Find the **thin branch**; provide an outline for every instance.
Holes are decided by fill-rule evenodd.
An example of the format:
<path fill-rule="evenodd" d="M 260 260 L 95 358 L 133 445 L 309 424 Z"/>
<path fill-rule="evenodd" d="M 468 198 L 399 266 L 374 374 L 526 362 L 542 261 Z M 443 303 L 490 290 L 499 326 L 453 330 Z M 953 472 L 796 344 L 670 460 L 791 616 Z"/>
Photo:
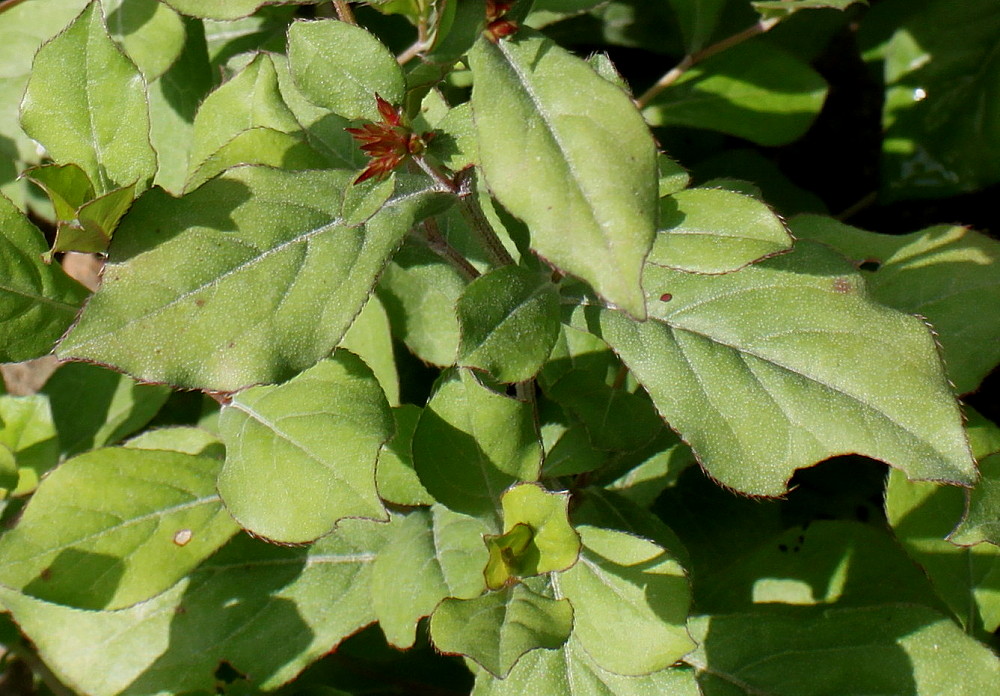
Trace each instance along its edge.
<path fill-rule="evenodd" d="M 440 171 L 429 162 L 420 154 L 414 154 L 411 159 L 445 191 L 456 194 L 460 194 L 460 186 L 454 179 L 449 177 Z"/>
<path fill-rule="evenodd" d="M 659 93 L 675 82 L 688 70 L 695 65 L 727 49 L 751 38 L 766 33 L 780 21 L 777 17 L 765 20 L 761 20 L 742 31 L 692 54 L 687 55 L 675 66 L 666 73 L 636 100 L 636 105 L 641 109 L 648 105 Z"/>
<path fill-rule="evenodd" d="M 398 55 L 396 57 L 397 63 L 402 66 L 417 56 L 428 47 L 426 43 L 423 39 L 418 39 Z"/>
<path fill-rule="evenodd" d="M 349 24 L 357 25 L 357 23 L 352 10 L 351 10 L 349 0 L 333 0 L 334 7 L 336 11 L 338 18 L 342 21 Z"/>
<path fill-rule="evenodd" d="M 420 224 L 423 231 L 422 238 L 431 250 L 453 265 L 466 280 L 470 281 L 478 277 L 480 273 L 460 252 L 450 245 L 441 233 L 436 221 L 432 218 L 427 218 Z"/>
<path fill-rule="evenodd" d="M 498 237 L 480 207 L 477 195 L 474 189 L 462 198 L 459 203 L 461 212 L 476 235 L 492 264 L 499 266 L 512 265 L 516 262 Z"/>
<path fill-rule="evenodd" d="M 858 213 L 874 204 L 877 200 L 878 195 L 876 191 L 872 191 L 850 206 L 835 216 L 835 219 L 842 221 L 849 219 Z"/>
<path fill-rule="evenodd" d="M 17 5 L 25 1 L 23 0 L 0 0 L 0 13 L 10 9 Z"/>

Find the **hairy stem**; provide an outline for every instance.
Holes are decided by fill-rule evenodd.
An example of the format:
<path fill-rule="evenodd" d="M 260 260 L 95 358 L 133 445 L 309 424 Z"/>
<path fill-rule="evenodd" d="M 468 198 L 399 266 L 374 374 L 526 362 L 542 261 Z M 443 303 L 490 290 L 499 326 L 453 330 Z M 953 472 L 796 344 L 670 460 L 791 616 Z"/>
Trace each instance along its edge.
<path fill-rule="evenodd" d="M 474 190 L 462 198 L 459 204 L 463 215 L 476 235 L 491 262 L 498 266 L 513 265 L 515 261 L 499 239 L 483 212 L 480 206 L 477 194 Z"/>
<path fill-rule="evenodd" d="M 431 250 L 453 265 L 466 280 L 470 281 L 478 277 L 480 273 L 460 252 L 450 245 L 441 233 L 435 218 L 427 218 L 420 224 L 423 231 L 422 238 Z"/>
<path fill-rule="evenodd" d="M 333 4 L 339 20 L 349 24 L 355 25 L 357 24 L 352 10 L 351 9 L 349 0 L 333 0 Z"/>
<path fill-rule="evenodd" d="M 662 76 L 659 80 L 636 99 L 636 106 L 641 109 L 648 105 L 658 94 L 675 82 L 688 70 L 695 65 L 727 49 L 751 38 L 767 32 L 779 22 L 778 17 L 765 20 L 761 20 L 744 30 L 719 41 L 705 48 L 685 56 L 681 61 Z"/>

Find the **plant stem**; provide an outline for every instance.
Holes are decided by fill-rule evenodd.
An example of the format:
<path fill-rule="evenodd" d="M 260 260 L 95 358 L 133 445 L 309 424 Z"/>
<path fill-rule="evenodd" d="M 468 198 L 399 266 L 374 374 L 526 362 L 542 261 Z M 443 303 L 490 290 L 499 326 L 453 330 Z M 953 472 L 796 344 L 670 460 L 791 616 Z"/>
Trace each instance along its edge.
<path fill-rule="evenodd" d="M 333 0 L 333 4 L 339 20 L 352 25 L 357 25 L 354 15 L 350 7 L 349 0 Z"/>
<path fill-rule="evenodd" d="M 464 278 L 469 281 L 479 277 L 480 273 L 460 252 L 450 245 L 441 233 L 435 219 L 431 217 L 424 220 L 421 224 L 424 233 L 422 237 L 430 249 L 455 267 Z"/>
<path fill-rule="evenodd" d="M 659 93 L 675 82 L 688 70 L 695 65 L 727 49 L 753 37 L 765 33 L 775 26 L 780 21 L 777 17 L 765 20 L 761 20 L 744 30 L 719 41 L 703 49 L 687 55 L 675 66 L 666 73 L 653 85 L 635 100 L 637 107 L 641 109 L 648 105 Z"/>
<path fill-rule="evenodd" d="M 411 60 L 422 52 L 426 47 L 426 43 L 421 39 L 419 39 L 395 57 L 399 65 L 403 65 Z"/>
<path fill-rule="evenodd" d="M 448 192 L 456 194 L 460 194 L 460 185 L 452 178 L 450 178 L 440 171 L 429 162 L 420 154 L 414 154 L 411 159 L 440 186 Z"/>
<path fill-rule="evenodd" d="M 460 210 L 479 240 L 491 263 L 498 266 L 513 265 L 515 261 L 499 239 L 483 212 L 479 204 L 476 188 L 474 186 L 472 191 L 460 200 Z"/>

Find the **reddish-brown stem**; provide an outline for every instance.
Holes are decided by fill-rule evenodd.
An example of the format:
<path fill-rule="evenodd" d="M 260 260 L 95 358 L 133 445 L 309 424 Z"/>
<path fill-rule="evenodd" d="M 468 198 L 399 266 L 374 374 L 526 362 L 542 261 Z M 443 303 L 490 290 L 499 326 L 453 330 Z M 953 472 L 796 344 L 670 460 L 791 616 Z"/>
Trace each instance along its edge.
<path fill-rule="evenodd" d="M 744 30 L 719 41 L 705 48 L 685 56 L 680 62 L 661 77 L 658 81 L 635 100 L 637 106 L 641 109 L 648 105 L 659 93 L 675 82 L 688 70 L 695 65 L 727 49 L 753 37 L 767 32 L 780 21 L 776 18 L 761 20 Z"/>
<path fill-rule="evenodd" d="M 430 249 L 455 267 L 464 278 L 469 281 L 479 277 L 480 273 L 463 255 L 450 245 L 441 233 L 436 221 L 432 218 L 427 218 L 421 224 L 423 231 L 423 238 Z"/>
<path fill-rule="evenodd" d="M 351 10 L 349 0 L 333 0 L 333 4 L 339 20 L 349 24 L 355 25 L 357 24 L 352 10 Z"/>

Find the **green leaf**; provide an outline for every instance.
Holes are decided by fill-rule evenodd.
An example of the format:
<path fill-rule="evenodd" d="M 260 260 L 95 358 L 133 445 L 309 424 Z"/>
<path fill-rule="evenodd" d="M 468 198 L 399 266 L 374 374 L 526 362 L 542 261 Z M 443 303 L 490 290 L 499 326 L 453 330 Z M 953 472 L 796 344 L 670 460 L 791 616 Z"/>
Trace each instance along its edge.
<path fill-rule="evenodd" d="M 413 465 L 423 485 L 436 500 L 456 512 L 500 521 L 500 497 L 506 488 L 519 481 L 532 481 L 538 477 L 541 459 L 541 449 L 530 405 L 499 394 L 482 385 L 469 370 L 455 369 L 445 374 L 420 417 L 413 438 Z"/>
<path fill-rule="evenodd" d="M 579 561 L 571 568 L 553 578 L 560 595 L 570 600 L 574 610 L 574 638 L 600 668 L 621 675 L 638 676 L 668 668 L 696 646 L 684 627 L 690 602 L 690 592 L 683 568 L 660 547 L 650 541 L 615 531 L 582 525 L 578 530 L 584 545 Z"/>
<path fill-rule="evenodd" d="M 93 3 L 63 32 L 42 47 L 37 53 L 21 107 L 21 124 L 27 134 L 43 145 L 57 163 L 76 163 L 86 172 L 99 195 L 133 183 L 143 189 L 156 173 L 156 157 L 149 140 L 150 125 L 144 81 L 133 63 L 123 55 L 108 35 L 99 3 Z"/>
<path fill-rule="evenodd" d="M 116 443 L 148 423 L 167 400 L 171 390 L 164 386 L 139 384 L 128 377 L 95 365 L 74 363 L 60 366 L 47 381 L 41 390 L 49 397 L 63 455 L 67 456 Z"/>
<path fill-rule="evenodd" d="M 95 197 L 93 186 L 88 176 L 78 165 L 70 163 L 62 165 L 50 164 L 33 167 L 24 172 L 23 176 L 42 188 L 52 202 L 57 222 L 70 222 L 76 218 L 77 211 L 82 205 Z"/>
<path fill-rule="evenodd" d="M 399 381 L 393 352 L 391 330 L 388 317 L 384 308 L 377 296 L 372 294 L 364 307 L 354 321 L 339 345 L 361 357 L 373 371 L 390 405 L 399 406 Z"/>
<path fill-rule="evenodd" d="M 288 378 L 330 354 L 364 304 L 379 272 L 424 205 L 436 197 L 410 185 L 425 181 L 408 178 L 382 210 L 363 225 L 349 228 L 339 221 L 340 196 L 353 174 L 335 171 L 288 172 L 261 167 L 239 167 L 219 176 L 185 197 L 175 199 L 156 189 L 139 198 L 124 220 L 104 271 L 102 287 L 89 303 L 80 320 L 58 348 L 60 357 L 91 360 L 111 365 L 149 381 L 224 391 Z M 252 302 L 248 303 L 248 288 L 253 288 Z"/>
<path fill-rule="evenodd" d="M 310 147 L 301 137 L 269 128 L 255 127 L 241 132 L 198 165 L 185 182 L 184 193 L 190 192 L 224 170 L 243 164 L 261 164 L 288 170 L 327 169 L 327 160 Z"/>
<path fill-rule="evenodd" d="M 719 24 L 726 6 L 726 0 L 667 0 L 665 4 L 669 5 L 675 15 L 684 43 L 686 53 L 691 54 L 703 48 L 712 37 Z"/>
<path fill-rule="evenodd" d="M 390 540 L 380 552 L 373 567 L 371 586 L 373 607 L 388 643 L 403 650 L 414 644 L 418 619 L 431 614 L 440 601 L 447 597 L 471 599 L 480 595 L 485 588 L 482 571 L 487 555 L 482 543 L 482 535 L 488 530 L 481 522 L 473 518 L 451 512 L 442 506 L 435 506 L 430 510 L 416 510 L 400 520 L 394 520 L 395 531 Z"/>
<path fill-rule="evenodd" d="M 188 454 L 206 456 L 221 460 L 225 459 L 225 447 L 221 440 L 213 434 L 199 427 L 187 426 L 174 426 L 148 430 L 124 443 L 124 447 L 153 450 L 166 450 L 180 452 Z"/>
<path fill-rule="evenodd" d="M 0 499 L 4 499 L 17 487 L 19 479 L 19 472 L 17 462 L 14 453 L 5 445 L 0 444 Z"/>
<path fill-rule="evenodd" d="M 800 59 L 773 45 L 760 41 L 751 41 L 730 48 L 708 59 L 689 70 L 671 86 L 658 94 L 642 112 L 652 126 L 684 126 L 720 131 L 767 146 L 782 145 L 796 140 L 804 134 L 823 105 L 826 94 L 826 84 L 822 77 Z"/>
<path fill-rule="evenodd" d="M 395 423 L 395 435 L 381 450 L 376 471 L 376 483 L 379 495 L 385 501 L 405 506 L 430 505 L 434 503 L 434 499 L 421 484 L 413 466 L 411 452 L 413 434 L 422 410 L 413 404 L 404 404 L 393 408 Z"/>
<path fill-rule="evenodd" d="M 1000 31 L 1000 9 L 994 3 L 954 3 L 943 0 L 928 0 L 918 4 L 905 0 L 878 3 L 866 17 L 859 41 L 867 50 L 865 57 L 882 74 L 886 87 L 882 121 L 883 131 L 881 169 L 883 199 L 890 200 L 948 196 L 977 190 L 1000 181 L 1000 123 L 990 115 L 999 107 L 995 86 L 1000 76 L 1000 58 L 995 51 L 996 37 Z"/>
<path fill-rule="evenodd" d="M 523 585 L 518 584 L 497 592 L 492 592 L 475 599 L 444 599 L 430 619 L 430 631 L 435 647 L 443 653 L 468 656 L 498 678 L 504 678 L 522 655 L 537 648 L 556 649 L 568 639 L 573 623 L 573 609 L 568 600 L 556 600 L 536 594 Z"/>
<path fill-rule="evenodd" d="M 115 189 L 86 203 L 77 210 L 76 217 L 72 224 L 59 226 L 51 252 L 72 251 L 95 253 L 104 253 L 122 217 L 134 201 L 135 184 L 124 187 Z"/>
<path fill-rule="evenodd" d="M 927 608 L 905 605 L 850 609 L 775 608 L 749 613 L 695 618 L 690 627 L 700 647 L 685 659 L 700 672 L 700 684 L 704 694 L 765 693 L 777 696 L 808 696 L 828 693 L 832 685 L 841 694 L 900 693 L 927 694 L 941 693 L 972 696 L 991 692 L 1000 678 L 1000 661 L 987 647 L 967 636 L 952 621 Z M 733 691 L 733 684 L 739 684 L 739 691 Z"/>
<path fill-rule="evenodd" d="M 506 678 L 499 680 L 484 670 L 478 671 L 472 696 L 518 696 L 531 693 L 543 693 L 547 696 L 648 696 L 653 693 L 662 696 L 702 696 L 693 670 L 682 668 L 667 669 L 640 676 L 624 676 L 602 669 L 582 648 L 578 639 L 573 635 L 565 645 L 556 650 L 536 650 L 525 655 L 520 659 Z"/>
<path fill-rule="evenodd" d="M 222 2 L 205 2 L 205 0 L 160 0 L 182 14 L 205 19 L 218 20 L 233 20 L 247 17 L 252 14 L 259 8 L 265 5 L 295 4 L 300 5 L 316 4 L 322 0 L 226 0 Z"/>
<path fill-rule="evenodd" d="M 101 0 L 108 28 L 112 36 L 122 47 L 124 51 L 135 63 L 147 81 L 151 81 L 166 72 L 181 53 L 185 39 L 184 21 L 166 5 L 154 0 Z"/>
<path fill-rule="evenodd" d="M 647 262 L 658 266 L 700 273 L 725 273 L 737 270 L 751 263 L 790 250 L 792 239 L 781 220 L 763 203 L 752 197 L 719 189 L 691 189 L 678 192 L 660 199 L 660 228 Z"/>
<path fill-rule="evenodd" d="M 300 543 L 311 541 L 330 532 L 338 521 L 346 517 L 387 518 L 375 487 L 375 468 L 380 448 L 393 436 L 393 421 L 388 403 L 371 370 L 359 357 L 340 349 L 330 359 L 321 362 L 282 385 L 254 387 L 240 393 L 223 409 L 219 428 L 227 448 L 226 464 L 219 476 L 218 489 L 230 513 L 245 528 L 260 537 L 279 542 Z"/>
<path fill-rule="evenodd" d="M 149 599 L 172 586 L 238 531 L 215 492 L 215 479 L 221 464 L 217 460 L 178 453 L 108 447 L 69 460 L 47 476 L 33 496 L 16 527 L 0 539 L 0 583 L 49 602 L 88 609 L 118 609 Z"/>
<path fill-rule="evenodd" d="M 678 192 L 688 187 L 691 180 L 689 173 L 680 165 L 670 158 L 664 153 L 660 152 L 657 157 L 658 171 L 658 193 L 661 198 Z"/>
<path fill-rule="evenodd" d="M 475 79 L 472 97 L 483 174 L 491 192 L 513 215 L 523 220 L 531 230 L 531 248 L 554 265 L 589 282 L 601 296 L 642 320 L 646 313 L 640 282 L 642 264 L 653 240 L 657 191 L 656 152 L 651 135 L 627 95 L 593 71 L 590 65 L 538 34 L 522 29 L 513 39 L 494 43 L 482 38 L 468 54 Z"/>
<path fill-rule="evenodd" d="M 59 458 L 59 444 L 48 399 L 42 394 L 21 396 L 0 395 L 0 443 L 4 460 L 4 481 L 2 485 L 10 495 L 23 495 L 33 491 L 43 475 L 55 466 Z"/>
<path fill-rule="evenodd" d="M 334 534 L 306 548 L 277 547 L 241 535 L 168 592 L 138 606 L 115 612 L 81 611 L 48 604 L 0 587 L 0 598 L 60 680 L 82 693 L 103 696 L 215 691 L 215 672 L 226 662 L 259 690 L 272 690 L 295 677 L 308 664 L 329 652 L 332 646 L 375 619 L 369 599 L 370 568 L 383 541 L 387 525 L 349 519 Z"/>
<path fill-rule="evenodd" d="M 887 483 L 885 505 L 886 515 L 896 537 L 932 582 L 937 593 L 967 632 L 985 639 L 1000 626 L 1000 596 L 995 589 L 1000 572 L 1000 550 L 991 544 L 980 544 L 968 548 L 955 545 L 946 540 L 965 511 L 967 493 L 959 489 L 926 482 L 908 482 L 900 472 L 891 472 Z"/>
<path fill-rule="evenodd" d="M 974 457 L 979 460 L 990 454 L 1000 453 L 1000 426 L 988 419 L 969 405 L 963 403 L 963 411 L 966 421 L 966 430 Z"/>
<path fill-rule="evenodd" d="M 949 538 L 955 544 L 970 545 L 988 542 L 1000 547 L 1000 454 L 993 454 L 979 461 L 980 478 L 976 483 L 969 495 L 968 512 L 962 522 Z"/>
<path fill-rule="evenodd" d="M 47 248 L 43 235 L 7 198 L 0 194 L 0 227 L 3 231 L 0 241 L 0 362 L 17 362 L 46 355 L 73 320 L 87 293 L 85 289 L 65 274 L 59 265 L 44 265 L 41 259 Z"/>
<path fill-rule="evenodd" d="M 245 68 L 206 97 L 195 116 L 190 155 L 190 173 L 193 178 L 196 171 L 207 159 L 229 143 L 239 134 L 252 128 L 264 127 L 284 133 L 294 133 L 302 129 L 295 117 L 283 100 L 279 88 L 276 70 L 269 54 L 258 54 Z M 191 190 L 196 186 L 189 180 L 184 189 Z"/>
<path fill-rule="evenodd" d="M 404 77 L 394 57 L 387 47 L 371 34 L 360 27 L 334 20 L 297 21 L 290 28 L 288 34 L 289 65 L 297 86 L 310 101 L 346 118 L 382 122 L 375 99 L 376 93 L 391 104 L 400 105 L 404 95 Z"/>
<path fill-rule="evenodd" d="M 798 11 L 810 9 L 831 8 L 845 11 L 850 6 L 857 3 L 869 4 L 866 0 L 755 0 L 751 4 L 765 19 L 786 17 Z"/>
<path fill-rule="evenodd" d="M 500 382 L 510 383 L 528 380 L 537 373 L 548 356 L 559 334 L 560 320 L 559 297 L 555 287 L 548 279 L 520 267 L 506 265 L 471 281 L 456 305 L 462 334 L 458 352 L 458 365 L 485 370 Z"/>
<path fill-rule="evenodd" d="M 549 492 L 538 484 L 526 483 L 513 486 L 504 493 L 501 499 L 503 509 L 504 531 L 509 532 L 519 525 L 525 525 L 530 531 L 530 537 L 521 549 L 505 560 L 513 575 L 520 577 L 525 577 L 567 569 L 576 562 L 580 552 L 580 538 L 569 522 L 568 511 L 570 496 L 568 492 Z"/>
<path fill-rule="evenodd" d="M 844 254 L 864 270 L 875 268 L 864 274 L 875 300 L 901 311 L 925 317 L 933 325 L 949 376 L 959 393 L 972 392 L 1000 360 L 1000 314 L 992 310 L 1000 304 L 1000 243 L 976 231 L 957 226 L 939 225 L 905 235 L 885 235 L 868 232 L 821 216 L 798 216 L 790 225 L 796 235 L 825 243 Z"/>
<path fill-rule="evenodd" d="M 905 471 L 908 477 L 971 484 L 975 471 L 955 400 L 945 379 L 932 336 L 920 321 L 879 305 L 866 296 L 863 281 L 848 263 L 820 245 L 798 242 L 795 251 L 724 276 L 701 276 L 648 266 L 644 281 L 652 299 L 670 295 L 671 301 L 651 303 L 654 320 L 639 324 L 619 312 L 604 311 L 599 319 L 601 333 L 645 387 L 662 415 L 682 436 L 711 475 L 729 487 L 756 495 L 780 495 L 794 471 L 838 454 L 855 453 L 879 459 Z"/>
<path fill-rule="evenodd" d="M 377 288 L 377 293 L 387 312 L 394 334 L 421 360 L 435 365 L 446 366 L 454 364 L 459 342 L 459 323 L 455 305 L 467 285 L 456 269 L 425 247 L 409 243 L 404 245 L 387 266 Z"/>

